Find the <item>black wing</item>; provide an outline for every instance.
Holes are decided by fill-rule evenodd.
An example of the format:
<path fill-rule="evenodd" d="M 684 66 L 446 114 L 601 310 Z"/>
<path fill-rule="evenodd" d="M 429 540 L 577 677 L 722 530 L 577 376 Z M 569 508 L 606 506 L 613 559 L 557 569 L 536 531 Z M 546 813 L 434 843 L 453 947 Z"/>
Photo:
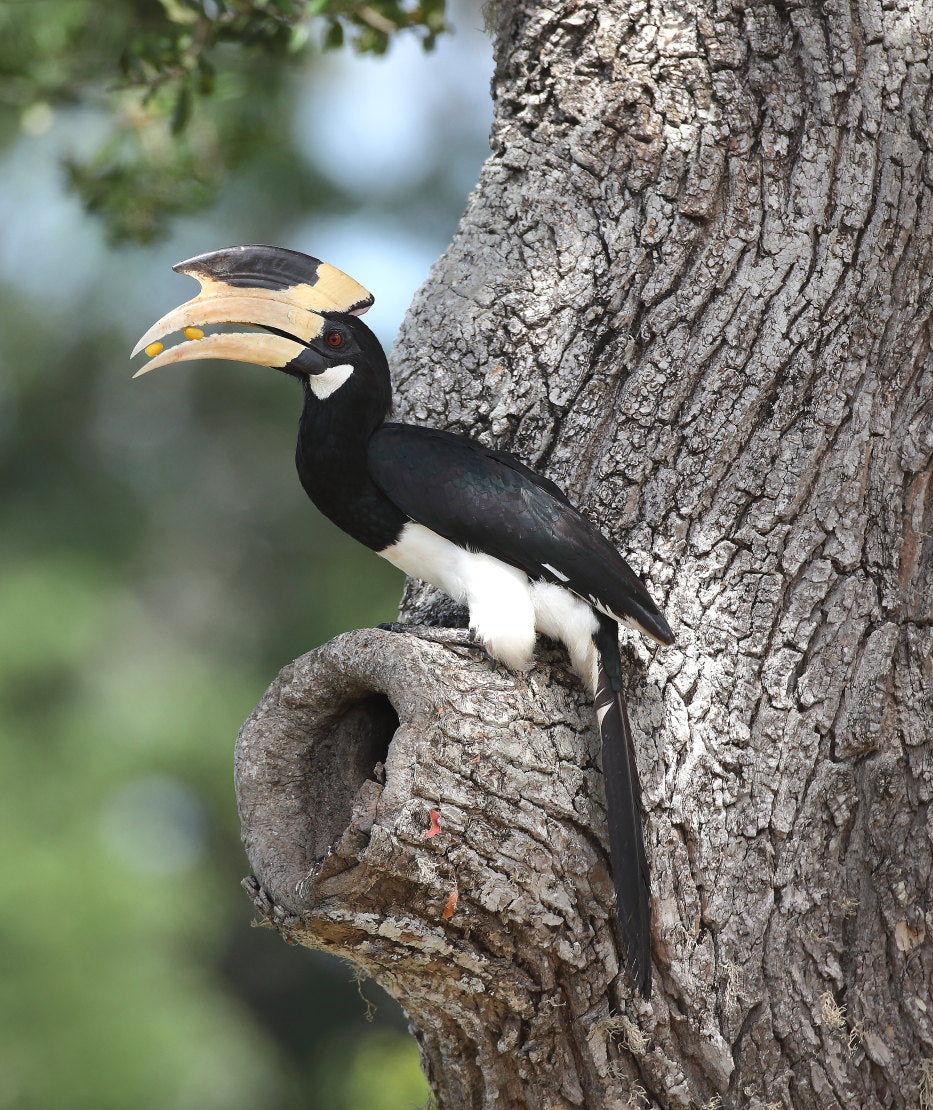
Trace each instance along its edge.
<path fill-rule="evenodd" d="M 376 430 L 369 444 L 369 466 L 372 479 L 408 517 L 463 547 L 487 553 L 526 572 L 534 581 L 543 579 L 563 585 L 615 619 L 634 624 L 663 644 L 673 643 L 672 632 L 640 579 L 605 537 L 568 500 L 558 486 L 505 452 L 495 451 L 465 437 L 419 426 L 389 423 Z"/>

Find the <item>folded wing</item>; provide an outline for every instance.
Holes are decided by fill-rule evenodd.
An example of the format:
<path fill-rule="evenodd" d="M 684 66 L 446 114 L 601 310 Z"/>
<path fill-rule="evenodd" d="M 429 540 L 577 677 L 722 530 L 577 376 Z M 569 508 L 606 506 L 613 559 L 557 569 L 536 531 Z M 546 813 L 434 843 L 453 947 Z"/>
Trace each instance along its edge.
<path fill-rule="evenodd" d="M 559 487 L 505 452 L 495 451 L 465 437 L 425 427 L 387 423 L 376 430 L 369 444 L 369 470 L 376 483 L 408 517 L 463 547 L 486 553 L 526 572 L 530 578 L 558 583 L 585 599 L 609 617 L 639 629 L 664 645 L 674 641 L 669 626 L 640 579 L 608 540 L 567 499 Z"/>

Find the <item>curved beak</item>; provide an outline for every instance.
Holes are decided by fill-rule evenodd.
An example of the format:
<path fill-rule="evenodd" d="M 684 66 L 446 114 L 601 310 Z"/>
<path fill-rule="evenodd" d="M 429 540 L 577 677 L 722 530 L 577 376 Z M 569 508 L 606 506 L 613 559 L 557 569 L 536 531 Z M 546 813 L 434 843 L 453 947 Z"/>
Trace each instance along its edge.
<path fill-rule="evenodd" d="M 201 286 L 200 294 L 162 317 L 146 331 L 134 348 L 131 358 L 144 349 L 152 358 L 134 377 L 171 363 L 202 358 L 228 359 L 283 369 L 307 348 L 308 343 L 322 332 L 326 322 L 320 312 L 366 312 L 374 298 L 354 280 L 328 264 L 302 253 L 271 246 L 245 246 L 220 249 L 180 262 L 172 268 L 195 278 Z M 267 329 L 271 334 L 258 332 L 220 333 L 203 337 L 202 326 L 222 323 L 244 323 Z M 164 350 L 160 338 L 184 329 L 190 340 Z"/>

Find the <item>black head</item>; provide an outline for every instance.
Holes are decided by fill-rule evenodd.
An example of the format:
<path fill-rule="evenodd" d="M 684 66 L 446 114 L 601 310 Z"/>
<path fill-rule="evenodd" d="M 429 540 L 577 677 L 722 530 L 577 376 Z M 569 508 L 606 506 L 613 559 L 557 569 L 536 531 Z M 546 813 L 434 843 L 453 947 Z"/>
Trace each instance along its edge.
<path fill-rule="evenodd" d="M 323 313 L 323 325 L 320 334 L 307 340 L 304 349 L 282 369 L 302 382 L 309 406 L 344 406 L 352 404 L 362 420 L 365 413 L 383 420 L 391 405 L 391 388 L 389 367 L 385 353 L 377 337 L 358 316 L 346 313 Z"/>

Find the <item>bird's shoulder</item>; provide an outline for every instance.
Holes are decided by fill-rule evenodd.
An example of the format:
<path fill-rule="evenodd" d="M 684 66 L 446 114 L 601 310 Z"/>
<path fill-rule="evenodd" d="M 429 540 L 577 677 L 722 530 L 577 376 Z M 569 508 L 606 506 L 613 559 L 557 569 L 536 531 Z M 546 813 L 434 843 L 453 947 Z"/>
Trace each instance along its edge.
<path fill-rule="evenodd" d="M 369 452 L 370 465 L 397 478 L 408 472 L 411 478 L 429 482 L 461 482 L 465 479 L 475 482 L 492 482 L 498 489 L 527 487 L 539 490 L 564 505 L 571 506 L 568 497 L 556 483 L 525 464 L 510 452 L 491 448 L 470 437 L 444 430 L 416 425 L 388 422 L 377 429 L 370 441 Z"/>

